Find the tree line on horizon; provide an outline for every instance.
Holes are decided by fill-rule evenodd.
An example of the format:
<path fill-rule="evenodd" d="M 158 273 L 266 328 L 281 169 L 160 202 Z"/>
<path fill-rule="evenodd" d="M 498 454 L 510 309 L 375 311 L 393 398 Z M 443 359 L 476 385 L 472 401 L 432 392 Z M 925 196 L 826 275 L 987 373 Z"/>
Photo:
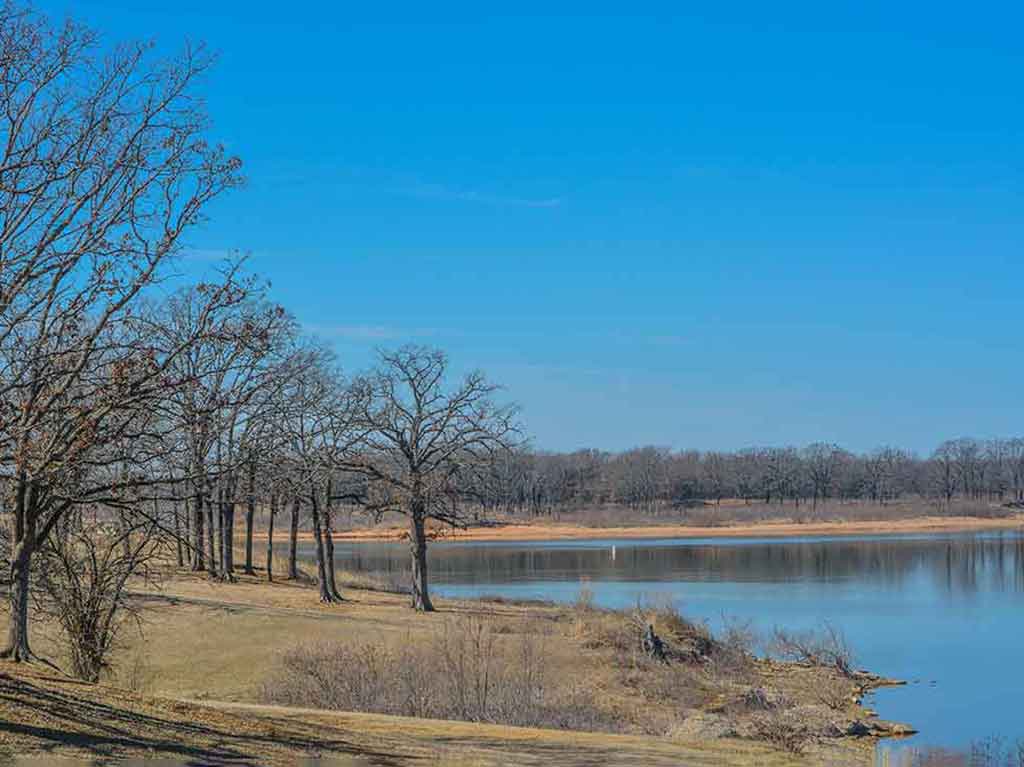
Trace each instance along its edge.
<path fill-rule="evenodd" d="M 728 451 L 673 450 L 649 445 L 619 452 L 584 449 L 571 452 L 512 451 L 494 463 L 476 494 L 488 512 L 540 516 L 556 512 L 616 506 L 649 513 L 732 499 L 747 503 L 807 505 L 814 507 L 825 501 L 866 502 L 882 505 L 910 498 L 922 498 L 948 508 L 954 500 L 1024 503 L 1024 438 L 982 440 L 964 437 L 943 442 L 927 457 L 890 446 L 858 454 L 831 443 L 819 442 L 803 447 L 765 447 Z"/>

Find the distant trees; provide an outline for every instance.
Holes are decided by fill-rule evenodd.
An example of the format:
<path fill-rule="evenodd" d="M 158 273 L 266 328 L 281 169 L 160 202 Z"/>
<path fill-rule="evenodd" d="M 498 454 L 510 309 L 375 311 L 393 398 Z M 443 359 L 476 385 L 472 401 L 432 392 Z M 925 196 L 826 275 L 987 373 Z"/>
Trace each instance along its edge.
<path fill-rule="evenodd" d="M 957 498 L 975 501 L 1024 501 L 1024 438 L 980 441 L 966 438 L 945 442 L 927 459 L 888 445 L 859 455 L 830 443 L 814 443 L 803 448 L 787 447 L 748 448 L 735 452 L 674 451 L 648 446 L 615 453 L 587 450 L 564 454 L 522 451 L 493 469 L 500 474 L 487 483 L 485 508 L 532 515 L 568 510 L 618 506 L 653 514 L 708 501 L 719 504 L 723 498 L 737 498 L 749 503 L 808 505 L 813 513 L 823 501 L 860 501 L 883 505 L 910 497 L 927 497 L 948 506 Z"/>
<path fill-rule="evenodd" d="M 816 507 L 819 500 L 829 499 L 834 491 L 836 476 L 840 468 L 843 454 L 839 446 L 823 443 L 814 443 L 803 450 L 801 455 L 807 479 L 812 489 L 814 506 Z"/>
<path fill-rule="evenodd" d="M 621 454 L 612 462 L 610 469 L 616 491 L 616 500 L 631 508 L 650 512 L 655 510 L 659 502 L 665 498 L 669 479 L 668 465 L 669 451 L 663 448 L 645 447 L 627 451 Z"/>
<path fill-rule="evenodd" d="M 1003 465 L 1008 484 L 1014 498 L 1018 502 L 1024 502 L 1024 439 L 1013 439 L 1004 441 L 1005 451 L 1003 455 Z"/>

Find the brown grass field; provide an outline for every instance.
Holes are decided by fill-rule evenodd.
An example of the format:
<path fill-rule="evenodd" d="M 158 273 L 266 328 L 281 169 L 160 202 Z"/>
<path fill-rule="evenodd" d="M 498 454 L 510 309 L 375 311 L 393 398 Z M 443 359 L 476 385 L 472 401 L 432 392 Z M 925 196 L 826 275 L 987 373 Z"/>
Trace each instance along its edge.
<path fill-rule="evenodd" d="M 637 737 L 518 728 L 218 702 L 205 704 L 135 694 L 115 687 L 81 684 L 39 667 L 17 667 L 2 662 L 0 672 L 0 754 L 17 764 L 109 764 L 124 760 L 161 759 L 161 764 L 288 765 L 315 758 L 325 765 L 412 765 L 416 764 L 487 765 L 679 765 L 792 765 L 802 761 L 748 742 L 692 744 Z"/>

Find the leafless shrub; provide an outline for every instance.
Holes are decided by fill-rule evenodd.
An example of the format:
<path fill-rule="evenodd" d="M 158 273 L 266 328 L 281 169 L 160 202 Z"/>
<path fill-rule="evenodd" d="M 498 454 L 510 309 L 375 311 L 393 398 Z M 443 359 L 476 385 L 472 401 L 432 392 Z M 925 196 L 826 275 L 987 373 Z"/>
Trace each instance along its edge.
<path fill-rule="evenodd" d="M 741 653 L 750 656 L 754 655 L 761 642 L 761 637 L 750 619 L 746 620 L 723 615 L 722 620 L 723 627 L 718 637 L 718 641 L 722 648 Z"/>
<path fill-rule="evenodd" d="M 844 711 L 853 701 L 853 693 L 849 681 L 843 676 L 819 680 L 814 695 L 817 701 L 834 711 Z"/>
<path fill-rule="evenodd" d="M 486 717 L 490 703 L 491 685 L 495 682 L 496 670 L 495 645 L 496 637 L 489 625 L 479 620 L 468 620 L 456 625 L 449 621 L 444 624 L 440 645 L 440 658 L 448 686 L 448 701 L 454 707 L 453 718 L 468 720 Z"/>
<path fill-rule="evenodd" d="M 723 628 L 717 638 L 716 651 L 712 657 L 718 674 L 749 682 L 754 673 L 754 663 L 755 653 L 761 640 L 751 621 L 744 621 L 723 616 Z"/>
<path fill-rule="evenodd" d="M 621 657 L 631 657 L 636 654 L 640 638 L 636 628 L 621 611 L 595 607 L 593 591 L 588 586 L 583 586 L 569 613 L 572 621 L 572 636 L 587 649 L 612 649 Z"/>
<path fill-rule="evenodd" d="M 772 652 L 783 659 L 817 666 L 832 667 L 848 677 L 852 674 L 854 661 L 853 653 L 840 629 L 825 620 L 819 629 L 799 632 L 792 632 L 776 627 L 772 643 Z"/>
<path fill-rule="evenodd" d="M 577 613 L 586 613 L 595 610 L 595 596 L 593 590 L 587 583 L 583 583 L 580 587 L 574 604 L 574 608 Z"/>
<path fill-rule="evenodd" d="M 755 718 L 753 724 L 756 739 L 770 743 L 788 752 L 795 754 L 803 754 L 810 739 L 810 734 L 806 726 L 795 717 L 784 711 L 775 710 L 767 712 Z"/>
<path fill-rule="evenodd" d="M 65 640 L 73 675 L 90 682 L 98 681 L 102 672 L 108 668 L 126 622 L 140 620 L 125 592 L 130 577 L 151 577 L 149 563 L 159 554 L 161 544 L 154 525 L 149 523 L 127 526 L 82 524 L 81 519 L 72 519 L 53 531 L 41 553 L 44 560 L 39 579 L 42 589 L 38 601 L 40 610 L 54 618 Z"/>
<path fill-rule="evenodd" d="M 570 727 L 586 730 L 621 731 L 622 724 L 599 708 L 588 692 L 560 682 L 549 662 L 544 637 L 527 632 L 500 638 L 488 623 L 473 619 L 449 620 L 440 631 L 426 639 L 404 642 L 392 650 L 372 643 L 349 645 L 337 643 L 299 646 L 285 653 L 260 696 L 269 703 L 525 726 Z"/>

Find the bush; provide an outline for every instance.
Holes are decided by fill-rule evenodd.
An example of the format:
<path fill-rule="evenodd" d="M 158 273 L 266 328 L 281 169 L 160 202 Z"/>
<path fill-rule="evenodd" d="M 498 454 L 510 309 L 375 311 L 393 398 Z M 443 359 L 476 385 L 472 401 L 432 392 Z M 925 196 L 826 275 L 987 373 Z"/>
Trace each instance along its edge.
<path fill-rule="evenodd" d="M 452 619 L 427 639 L 408 639 L 394 649 L 371 643 L 355 644 L 334 643 L 299 646 L 285 653 L 260 694 L 266 703 L 525 726 L 560 727 L 586 730 L 621 731 L 621 725 L 596 705 L 591 694 L 555 680 L 545 647 L 546 638 L 527 632 L 501 638 L 489 624 L 475 619 Z"/>
<path fill-rule="evenodd" d="M 38 608 L 59 626 L 69 660 L 72 674 L 83 681 L 96 682 L 112 669 L 112 659 L 119 646 L 122 630 L 131 620 L 141 627 L 137 605 L 128 599 L 127 584 L 131 578 L 150 580 L 154 574 L 150 564 L 160 554 L 162 542 L 152 524 L 128 525 L 87 525 L 73 517 L 64 525 L 55 528 L 38 553 L 40 588 L 36 594 Z"/>
<path fill-rule="evenodd" d="M 840 629 L 827 621 L 822 623 L 820 629 L 801 632 L 790 632 L 776 627 L 772 644 L 772 652 L 782 659 L 816 666 L 831 667 L 848 676 L 852 675 L 854 660 L 853 653 Z"/>
<path fill-rule="evenodd" d="M 848 708 L 855 700 L 850 688 L 849 680 L 836 676 L 820 680 L 814 695 L 820 703 L 833 711 L 840 712 Z"/>
<path fill-rule="evenodd" d="M 802 754 L 812 736 L 806 724 L 797 716 L 788 711 L 771 710 L 752 720 L 756 739 L 770 743 L 781 749 L 794 754 Z"/>
<path fill-rule="evenodd" d="M 716 651 L 713 660 L 717 672 L 721 675 L 752 683 L 756 671 L 754 661 L 756 652 L 761 640 L 751 621 L 743 621 L 723 616 L 723 629 L 717 640 Z"/>

